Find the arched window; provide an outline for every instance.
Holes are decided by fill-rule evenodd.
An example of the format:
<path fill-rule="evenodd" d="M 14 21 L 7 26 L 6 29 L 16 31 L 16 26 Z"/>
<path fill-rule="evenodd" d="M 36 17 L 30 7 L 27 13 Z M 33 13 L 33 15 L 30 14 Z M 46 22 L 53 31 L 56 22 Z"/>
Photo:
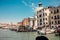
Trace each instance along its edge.
<path fill-rule="evenodd" d="M 58 24 L 60 24 L 60 20 L 58 20 Z"/>
<path fill-rule="evenodd" d="M 54 10 L 54 14 L 58 13 L 56 12 L 58 11 Z"/>
<path fill-rule="evenodd" d="M 57 13 L 59 13 L 59 9 L 57 9 Z"/>
<path fill-rule="evenodd" d="M 59 15 L 57 15 L 57 19 L 59 19 Z"/>

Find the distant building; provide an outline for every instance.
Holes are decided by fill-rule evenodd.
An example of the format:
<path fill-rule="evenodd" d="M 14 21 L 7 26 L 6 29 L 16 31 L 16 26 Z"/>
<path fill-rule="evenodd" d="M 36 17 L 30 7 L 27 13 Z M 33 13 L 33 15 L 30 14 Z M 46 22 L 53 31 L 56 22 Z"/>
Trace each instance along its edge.
<path fill-rule="evenodd" d="M 42 28 L 46 27 L 51 28 L 60 27 L 60 6 L 56 7 L 48 6 L 50 7 L 43 8 L 41 3 L 37 4 L 40 5 L 36 8 L 35 13 L 37 14 L 35 14 L 37 17 L 37 27 L 41 29 Z"/>
<path fill-rule="evenodd" d="M 22 22 L 23 26 L 26 26 L 24 27 L 28 26 L 29 22 L 28 24 L 28 18 L 24 18 Z"/>
<path fill-rule="evenodd" d="M 29 27 L 32 28 L 34 29 L 32 30 L 36 30 L 37 28 L 37 16 L 35 16 L 27 18 L 29 19 Z"/>
<path fill-rule="evenodd" d="M 37 21 L 37 27 L 41 29 L 41 28 L 48 27 L 49 27 L 50 21 L 50 17 L 49 19 L 50 12 L 49 8 L 43 8 L 41 3 L 39 3 L 38 6 L 35 11 L 36 11 Z"/>
<path fill-rule="evenodd" d="M 37 15 L 34 15 L 34 28 L 32 29 L 36 30 L 37 28 Z"/>
<path fill-rule="evenodd" d="M 18 22 L 17 25 L 18 26 L 22 26 L 22 22 Z"/>
<path fill-rule="evenodd" d="M 53 28 L 60 27 L 60 6 L 56 7 L 54 7 L 50 8 L 51 12 L 50 16 L 51 20 L 51 28 Z"/>
<path fill-rule="evenodd" d="M 29 27 L 32 28 L 34 27 L 34 17 L 29 17 Z"/>

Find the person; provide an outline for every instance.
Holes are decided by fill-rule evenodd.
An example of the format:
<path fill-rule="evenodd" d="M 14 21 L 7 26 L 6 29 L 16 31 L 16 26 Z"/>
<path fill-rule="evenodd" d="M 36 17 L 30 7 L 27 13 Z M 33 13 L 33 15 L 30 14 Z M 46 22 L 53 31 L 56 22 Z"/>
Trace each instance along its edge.
<path fill-rule="evenodd" d="M 48 38 L 44 36 L 40 36 L 36 37 L 36 40 L 48 40 Z"/>

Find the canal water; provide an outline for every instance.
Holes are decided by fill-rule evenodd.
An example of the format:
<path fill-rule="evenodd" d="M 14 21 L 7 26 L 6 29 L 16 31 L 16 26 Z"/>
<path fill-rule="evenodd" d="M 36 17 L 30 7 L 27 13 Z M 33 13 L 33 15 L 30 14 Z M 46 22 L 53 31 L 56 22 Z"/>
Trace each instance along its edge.
<path fill-rule="evenodd" d="M 40 35 L 35 32 L 17 32 L 6 29 L 0 29 L 0 40 L 36 40 L 34 39 L 38 36 L 42 36 Z M 53 35 L 55 34 L 49 34 L 44 36 L 48 37 L 49 40 L 60 40 L 60 37 L 58 36 Z"/>

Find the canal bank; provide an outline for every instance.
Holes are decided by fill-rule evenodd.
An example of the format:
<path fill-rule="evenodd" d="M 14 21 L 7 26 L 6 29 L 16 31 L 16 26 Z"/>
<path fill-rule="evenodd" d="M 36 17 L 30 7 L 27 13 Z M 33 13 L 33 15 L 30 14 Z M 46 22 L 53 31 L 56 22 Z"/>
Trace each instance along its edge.
<path fill-rule="evenodd" d="M 11 31 L 7 29 L 0 29 L 0 40 L 36 40 L 34 39 L 38 36 L 42 36 L 39 34 L 36 33 L 38 32 L 19 32 Z M 43 35 L 47 37 L 48 37 L 49 40 L 60 40 L 59 36 L 55 36 L 54 34 L 49 34 L 47 35 Z"/>

